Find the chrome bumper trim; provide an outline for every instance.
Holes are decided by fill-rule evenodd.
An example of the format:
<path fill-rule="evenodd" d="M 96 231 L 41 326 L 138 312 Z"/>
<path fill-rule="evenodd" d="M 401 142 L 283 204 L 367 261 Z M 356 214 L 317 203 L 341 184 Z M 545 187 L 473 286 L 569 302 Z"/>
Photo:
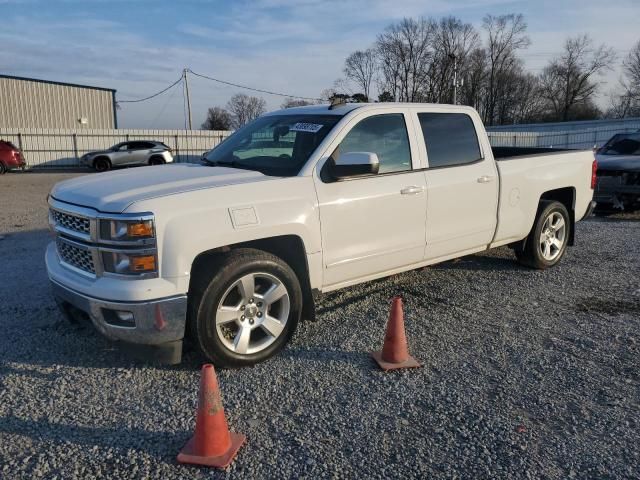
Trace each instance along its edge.
<path fill-rule="evenodd" d="M 50 279 L 55 301 L 63 308 L 67 303 L 87 314 L 98 331 L 109 339 L 118 340 L 129 343 L 149 345 L 158 345 L 183 339 L 185 331 L 187 306 L 187 296 L 183 295 L 140 302 L 120 302 L 90 297 L 70 289 Z M 132 312 L 135 324 L 131 326 L 118 326 L 107 322 L 106 315 L 117 311 Z"/>

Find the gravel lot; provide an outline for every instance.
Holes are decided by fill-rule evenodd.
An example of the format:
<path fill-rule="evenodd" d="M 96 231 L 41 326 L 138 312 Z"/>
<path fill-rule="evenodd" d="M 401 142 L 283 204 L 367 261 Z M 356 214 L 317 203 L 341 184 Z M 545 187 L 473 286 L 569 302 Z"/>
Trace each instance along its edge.
<path fill-rule="evenodd" d="M 520 268 L 506 248 L 337 292 L 322 299 L 317 322 L 302 324 L 292 344 L 279 357 L 250 369 L 218 371 L 230 427 L 247 435 L 249 442 L 226 473 L 177 465 L 174 457 L 192 433 L 201 359 L 191 352 L 180 367 L 155 368 L 129 360 L 91 328 L 69 325 L 58 313 L 49 292 L 43 258 L 48 238 L 45 197 L 52 185 L 72 174 L 31 173 L 0 176 L 0 276 L 4 292 L 0 315 L 0 478 L 321 478 L 436 478 L 637 478 L 640 471 L 640 215 L 624 215 L 581 222 L 577 232 L 577 244 L 558 267 L 542 273 Z M 380 348 L 391 296 L 404 295 L 406 326 L 412 354 L 424 364 L 423 369 L 385 374 L 377 370 L 366 352 Z"/>

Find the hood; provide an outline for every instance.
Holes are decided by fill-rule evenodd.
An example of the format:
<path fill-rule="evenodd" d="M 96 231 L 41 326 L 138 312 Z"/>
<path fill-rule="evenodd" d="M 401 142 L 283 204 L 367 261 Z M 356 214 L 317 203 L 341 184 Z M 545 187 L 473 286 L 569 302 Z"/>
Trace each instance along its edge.
<path fill-rule="evenodd" d="M 102 173 L 91 174 L 58 183 L 52 188 L 51 197 L 64 202 L 92 208 L 104 213 L 121 213 L 134 202 L 164 196 L 178 194 L 190 191 L 274 179 L 258 172 L 224 167 L 214 167 L 192 164 L 171 164 L 149 167 L 142 167 Z"/>
<path fill-rule="evenodd" d="M 84 157 L 93 156 L 101 154 L 106 154 L 113 153 L 113 150 L 107 149 L 103 150 L 95 151 L 87 152 L 87 153 L 82 156 Z"/>
<path fill-rule="evenodd" d="M 615 170 L 616 171 L 640 171 L 640 156 L 636 155 L 632 156 L 616 155 L 596 155 L 596 159 L 598 164 L 598 170 L 609 171 Z"/>

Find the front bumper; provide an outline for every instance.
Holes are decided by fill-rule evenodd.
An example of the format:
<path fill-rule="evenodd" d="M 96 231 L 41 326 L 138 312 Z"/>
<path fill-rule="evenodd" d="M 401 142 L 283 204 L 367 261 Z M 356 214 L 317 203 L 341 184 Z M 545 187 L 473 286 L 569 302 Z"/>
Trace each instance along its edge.
<path fill-rule="evenodd" d="M 187 304 L 187 297 L 183 295 L 146 301 L 128 302 L 118 302 L 91 297 L 80 293 L 51 280 L 53 294 L 58 304 L 65 314 L 70 315 L 74 308 L 84 313 L 91 321 L 97 330 L 107 338 L 140 346 L 140 348 L 129 348 L 132 352 L 150 360 L 155 360 L 161 363 L 180 363 L 183 337 L 185 331 Z"/>

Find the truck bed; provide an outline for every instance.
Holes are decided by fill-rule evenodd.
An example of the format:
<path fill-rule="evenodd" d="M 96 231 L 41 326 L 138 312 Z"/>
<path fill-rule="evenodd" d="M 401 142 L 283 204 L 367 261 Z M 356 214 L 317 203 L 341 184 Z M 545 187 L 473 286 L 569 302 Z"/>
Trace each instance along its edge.
<path fill-rule="evenodd" d="M 540 147 L 492 147 L 493 156 L 496 161 L 510 160 L 518 157 L 535 155 L 538 156 L 548 154 L 556 154 L 561 152 L 565 153 L 575 151 L 574 150 L 558 148 Z"/>

